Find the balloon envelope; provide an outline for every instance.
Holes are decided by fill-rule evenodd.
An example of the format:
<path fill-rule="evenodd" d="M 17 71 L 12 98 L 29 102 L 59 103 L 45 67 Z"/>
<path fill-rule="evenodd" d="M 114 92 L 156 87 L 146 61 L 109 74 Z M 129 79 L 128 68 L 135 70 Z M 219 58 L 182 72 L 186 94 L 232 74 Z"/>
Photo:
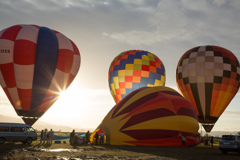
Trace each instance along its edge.
<path fill-rule="evenodd" d="M 48 110 L 53 103 L 59 98 L 59 93 L 67 88 L 73 80 L 78 72 L 80 65 L 80 54 L 77 47 L 72 41 L 62 34 L 46 27 L 40 27 L 36 25 L 16 25 L 5 29 L 0 32 L 0 84 L 18 115 L 22 117 L 26 124 L 31 125 Z"/>
<path fill-rule="evenodd" d="M 184 98 L 177 92 L 170 88 L 162 86 L 157 87 L 144 87 L 134 91 L 129 94 L 113 107 L 111 111 L 106 116 L 96 130 L 90 137 L 90 141 L 94 143 L 94 133 L 100 129 L 105 131 L 106 139 L 106 144 L 115 145 L 128 145 L 151 146 L 182 146 L 182 141 L 181 136 L 186 136 L 186 146 L 192 146 L 199 143 L 198 131 L 199 127 L 195 110 L 192 104 Z"/>
<path fill-rule="evenodd" d="M 113 97 L 116 103 L 117 103 L 123 98 L 131 92 L 142 87 L 165 86 L 166 75 L 165 68 L 161 60 L 155 55 L 147 51 L 139 50 L 130 50 L 121 53 L 115 57 L 110 66 L 108 75 L 109 85 L 110 90 Z"/>
<path fill-rule="evenodd" d="M 199 122 L 203 124 L 203 126 L 207 132 L 210 132 L 213 127 L 215 123 L 226 108 L 230 102 L 237 92 L 239 88 L 240 73 L 239 62 L 232 52 L 224 48 L 216 46 L 201 46 L 190 49 L 186 52 L 180 59 L 177 66 L 176 73 L 176 79 L 178 87 L 181 92 L 185 98 L 192 102 L 195 107 L 198 117 Z"/>

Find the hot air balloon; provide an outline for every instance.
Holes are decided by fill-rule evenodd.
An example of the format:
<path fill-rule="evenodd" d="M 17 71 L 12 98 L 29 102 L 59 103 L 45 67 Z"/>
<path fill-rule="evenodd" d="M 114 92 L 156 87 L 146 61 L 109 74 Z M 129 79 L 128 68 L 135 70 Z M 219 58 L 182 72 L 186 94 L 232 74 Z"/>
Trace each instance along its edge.
<path fill-rule="evenodd" d="M 186 136 L 186 146 L 193 146 L 199 143 L 200 139 L 198 132 L 199 126 L 196 113 L 193 105 L 176 91 L 168 87 L 162 86 L 158 86 L 156 87 L 143 87 L 132 92 L 125 97 L 113 107 L 90 137 L 90 142 L 94 142 L 94 138 L 95 132 L 104 131 L 106 136 L 106 144 L 115 145 L 127 145 L 150 146 L 183 146 L 181 137 Z"/>
<path fill-rule="evenodd" d="M 142 87 L 165 86 L 166 75 L 165 68 L 161 60 L 154 54 L 147 51 L 139 50 L 130 50 L 121 53 L 115 57 L 110 66 L 108 74 L 109 86 L 112 96 L 116 103 L 117 103 L 123 98 L 131 92 Z"/>
<path fill-rule="evenodd" d="M 50 107 L 59 97 L 59 93 L 67 88 L 71 83 L 78 72 L 80 65 L 80 54 L 76 45 L 72 41 L 62 34 L 46 27 L 42 27 L 35 25 L 16 25 L 5 29 L 0 32 L 0 83 L 9 100 L 14 108 L 17 114 L 22 117 L 22 118 L 26 124 L 33 125 Z"/>
<path fill-rule="evenodd" d="M 199 122 L 201 123 L 207 132 L 210 132 L 216 122 L 220 116 L 226 108 L 237 92 L 239 88 L 240 72 L 239 66 L 239 62 L 232 52 L 224 48 L 217 46 L 212 46 L 209 45 L 205 46 L 201 46 L 193 48 L 187 51 L 180 59 L 177 66 L 176 73 L 176 77 L 177 85 L 179 89 L 185 98 L 189 100 L 195 107 L 198 117 Z"/>

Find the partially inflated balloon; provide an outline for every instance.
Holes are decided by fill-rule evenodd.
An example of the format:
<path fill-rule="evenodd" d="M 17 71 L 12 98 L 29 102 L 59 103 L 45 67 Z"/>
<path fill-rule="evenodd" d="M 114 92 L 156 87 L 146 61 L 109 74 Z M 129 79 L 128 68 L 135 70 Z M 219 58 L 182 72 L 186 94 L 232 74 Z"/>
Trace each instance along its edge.
<path fill-rule="evenodd" d="M 100 129 L 105 131 L 106 137 L 106 144 L 115 145 L 128 145 L 151 146 L 182 146 L 182 136 L 186 136 L 186 146 L 192 146 L 198 144 L 199 142 L 198 132 L 199 126 L 196 113 L 193 105 L 174 90 L 170 88 L 162 86 L 156 87 L 144 87 L 134 91 L 129 94 L 113 107 L 111 111 L 106 116 L 101 123 L 93 133 L 90 138 L 90 142 L 94 142 L 94 136 L 95 132 L 99 132 Z"/>
<path fill-rule="evenodd" d="M 59 98 L 59 93 L 67 88 L 73 80 L 78 72 L 80 65 L 80 54 L 77 47 L 72 41 L 62 34 L 46 27 L 41 27 L 34 25 L 16 25 L 5 29 L 0 32 L 0 84 L 18 115 L 22 117 L 26 124 L 31 125 L 48 110 L 53 103 Z"/>
<path fill-rule="evenodd" d="M 192 102 L 197 112 L 199 122 L 202 123 L 206 131 L 210 132 L 213 127 L 215 123 L 226 108 L 237 92 L 239 88 L 240 73 L 239 62 L 232 52 L 224 48 L 216 46 L 201 46 L 190 49 L 186 52 L 180 59 L 177 66 L 176 74 L 176 78 L 178 87 L 186 99 Z"/>
<path fill-rule="evenodd" d="M 110 90 L 113 97 L 116 103 L 120 101 L 127 95 L 131 92 L 142 87 L 165 86 L 166 75 L 165 68 L 161 60 L 155 55 L 149 52 L 141 50 L 130 50 L 121 53 L 116 57 L 115 57 L 110 66 L 108 76 Z"/>

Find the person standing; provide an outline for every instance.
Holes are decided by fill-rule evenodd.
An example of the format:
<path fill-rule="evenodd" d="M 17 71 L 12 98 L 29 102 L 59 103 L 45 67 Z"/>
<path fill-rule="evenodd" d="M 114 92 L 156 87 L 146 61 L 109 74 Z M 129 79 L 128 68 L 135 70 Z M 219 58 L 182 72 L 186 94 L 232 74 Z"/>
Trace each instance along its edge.
<path fill-rule="evenodd" d="M 51 129 L 48 134 L 49 138 L 48 140 L 51 145 L 52 143 L 54 133 L 52 129 Z"/>
<path fill-rule="evenodd" d="M 70 134 L 70 144 L 73 145 L 74 144 L 75 130 L 73 130 Z"/>
<path fill-rule="evenodd" d="M 85 135 L 86 144 L 88 144 L 90 140 L 89 141 L 90 134 L 88 130 L 87 133 Z"/>
<path fill-rule="evenodd" d="M 213 149 L 213 135 L 211 138 L 211 145 Z"/>
<path fill-rule="evenodd" d="M 104 133 L 102 131 L 100 134 L 100 144 L 104 144 Z"/>
<path fill-rule="evenodd" d="M 40 142 L 41 144 L 44 139 L 44 130 L 41 131 L 40 140 Z"/>
<path fill-rule="evenodd" d="M 94 138 L 95 136 L 95 140 L 96 146 L 98 144 L 98 140 L 99 136 L 97 132 L 96 131 Z"/>
<path fill-rule="evenodd" d="M 47 129 L 45 129 L 44 136 L 44 144 L 47 139 Z"/>
<path fill-rule="evenodd" d="M 184 136 L 182 136 L 182 143 L 184 147 L 185 145 L 186 137 Z"/>

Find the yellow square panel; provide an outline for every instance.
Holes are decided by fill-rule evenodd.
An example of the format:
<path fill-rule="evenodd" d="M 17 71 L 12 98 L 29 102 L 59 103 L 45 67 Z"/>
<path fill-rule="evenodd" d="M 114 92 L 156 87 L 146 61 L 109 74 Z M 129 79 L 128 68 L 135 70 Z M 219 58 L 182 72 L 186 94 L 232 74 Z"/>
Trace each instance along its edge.
<path fill-rule="evenodd" d="M 116 99 L 122 100 L 120 99 L 122 99 L 121 95 L 115 95 Z"/>
<path fill-rule="evenodd" d="M 126 64 L 125 70 L 133 70 L 133 64 Z"/>
<path fill-rule="evenodd" d="M 149 52 L 148 54 L 147 52 L 148 56 L 154 57 L 153 56 L 153 54 Z"/>
<path fill-rule="evenodd" d="M 125 70 L 119 70 L 118 72 L 118 76 L 125 76 Z"/>
<path fill-rule="evenodd" d="M 144 77 L 148 78 L 149 76 L 149 72 L 147 71 L 141 71 L 141 77 Z"/>
<path fill-rule="evenodd" d="M 161 75 L 161 81 L 164 82 L 165 82 L 166 78 L 166 76 Z"/>
<path fill-rule="evenodd" d="M 134 59 L 134 64 L 142 64 L 142 60 L 140 59 Z"/>
<path fill-rule="evenodd" d="M 132 82 L 126 82 L 125 84 L 125 88 L 128 89 L 132 89 Z"/>
<path fill-rule="evenodd" d="M 118 83 L 118 77 L 113 77 L 113 83 L 116 83 L 114 84 Z"/>
<path fill-rule="evenodd" d="M 156 86 L 160 86 L 160 82 L 162 82 L 156 79 L 154 85 Z"/>
<path fill-rule="evenodd" d="M 141 77 L 135 76 L 133 76 L 133 82 L 138 83 L 142 82 L 141 81 Z"/>
<path fill-rule="evenodd" d="M 112 88 L 111 93 L 114 95 L 116 95 L 115 88 L 114 84 L 112 84 L 114 83 L 110 84 L 111 88 Z"/>
<path fill-rule="evenodd" d="M 120 93 L 122 94 L 126 94 L 126 89 L 120 89 Z"/>
<path fill-rule="evenodd" d="M 153 87 L 155 86 L 151 84 L 147 84 L 147 87 Z"/>
<path fill-rule="evenodd" d="M 126 70 L 125 72 L 125 76 L 133 76 L 133 70 Z"/>
<path fill-rule="evenodd" d="M 118 79 L 119 82 L 125 82 L 125 76 L 119 76 Z"/>
<path fill-rule="evenodd" d="M 147 55 L 143 55 L 142 58 L 142 59 L 147 60 L 149 60 L 149 57 Z"/>
<path fill-rule="evenodd" d="M 114 83 L 114 87 L 115 89 L 119 89 L 119 83 Z"/>

